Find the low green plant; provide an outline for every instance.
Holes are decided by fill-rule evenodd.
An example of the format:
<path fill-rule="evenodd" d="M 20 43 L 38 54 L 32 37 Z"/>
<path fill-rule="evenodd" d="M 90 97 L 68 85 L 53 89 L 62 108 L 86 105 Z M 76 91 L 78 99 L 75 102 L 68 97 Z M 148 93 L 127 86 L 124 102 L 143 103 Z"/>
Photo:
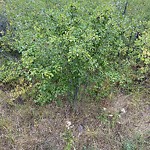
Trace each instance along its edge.
<path fill-rule="evenodd" d="M 66 145 L 64 149 L 65 150 L 71 150 L 73 147 L 74 139 L 72 133 L 73 132 L 69 129 L 67 129 L 63 136 L 65 143 L 66 141 Z"/>
<path fill-rule="evenodd" d="M 135 150 L 135 146 L 132 141 L 125 141 L 123 145 L 123 150 Z"/>
<path fill-rule="evenodd" d="M 138 150 L 136 149 L 141 150 L 142 150 L 146 148 L 148 148 L 146 147 L 150 144 L 149 143 L 146 139 L 146 136 L 145 135 L 137 134 L 135 135 L 134 135 L 132 139 L 128 139 L 124 141 L 123 146 L 123 150 Z"/>
<path fill-rule="evenodd" d="M 84 150 L 97 150 L 95 148 L 91 147 L 87 146 L 89 147 L 85 146 L 81 149 Z"/>
<path fill-rule="evenodd" d="M 108 125 L 110 128 L 114 128 L 119 118 L 119 114 L 115 113 L 117 114 L 111 114 L 106 111 L 105 111 L 101 112 L 101 113 L 98 117 L 98 118 L 104 125 Z"/>

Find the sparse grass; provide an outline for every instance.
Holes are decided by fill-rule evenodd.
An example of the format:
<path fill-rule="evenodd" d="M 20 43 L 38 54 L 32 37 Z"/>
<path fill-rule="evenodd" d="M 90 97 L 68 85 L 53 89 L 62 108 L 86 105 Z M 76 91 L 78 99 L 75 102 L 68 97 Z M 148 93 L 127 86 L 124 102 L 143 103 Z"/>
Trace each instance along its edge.
<path fill-rule="evenodd" d="M 8 118 L 1 117 L 0 120 L 0 132 L 3 133 L 7 133 L 11 131 L 10 127 L 11 123 L 9 119 L 8 121 Z"/>
<path fill-rule="evenodd" d="M 110 127 L 110 128 L 114 128 L 116 124 L 119 119 L 119 113 L 118 112 L 111 114 L 113 113 L 110 113 L 107 109 L 106 111 L 102 111 L 98 117 L 98 118 L 102 123 L 103 124 L 104 124 Z"/>
<path fill-rule="evenodd" d="M 148 139 L 146 136 L 142 135 L 138 134 L 140 135 L 136 135 L 131 139 L 126 139 L 123 143 L 123 145 L 122 150 L 148 150 L 150 148 L 149 144 Z"/>
<path fill-rule="evenodd" d="M 63 138 L 66 144 L 65 145 L 64 150 L 71 150 L 73 147 L 74 142 L 74 138 L 72 134 L 72 131 L 68 129 L 68 130 L 65 131 L 63 135 Z"/>
<path fill-rule="evenodd" d="M 16 100 L 12 101 L 12 107 L 5 106 L 8 105 L 9 98 L 11 94 L 9 92 L 5 92 L 0 91 L 0 115 L 2 116 L 0 119 L 0 132 L 2 133 L 0 139 L 0 146 L 2 150 L 16 149 L 31 150 L 70 150 L 74 149 L 81 150 L 97 150 L 101 149 L 110 150 L 149 150 L 149 126 L 148 105 L 149 95 L 147 90 L 144 90 L 129 96 L 123 95 L 118 95 L 115 99 L 115 97 L 110 101 L 106 100 L 93 102 L 95 101 L 85 103 L 80 101 L 78 105 L 79 112 L 76 115 L 69 104 L 62 101 L 63 105 L 59 107 L 54 103 L 50 104 L 46 106 L 36 106 L 33 102 L 29 100 L 24 103 L 16 103 Z M 69 129 L 66 128 L 66 120 L 72 122 Z M 126 112 L 122 114 L 120 111 L 123 107 Z"/>

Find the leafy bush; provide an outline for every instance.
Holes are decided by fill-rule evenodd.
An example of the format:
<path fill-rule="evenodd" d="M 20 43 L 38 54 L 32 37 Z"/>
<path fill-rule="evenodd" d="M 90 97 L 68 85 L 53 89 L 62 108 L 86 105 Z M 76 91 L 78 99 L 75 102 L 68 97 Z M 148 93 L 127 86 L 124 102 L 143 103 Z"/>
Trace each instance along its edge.
<path fill-rule="evenodd" d="M 129 18 L 124 18 L 118 13 L 116 13 L 116 7 L 107 2 L 107 5 L 101 1 L 101 5 L 97 5 L 98 1 L 91 3 L 88 1 L 84 2 L 80 1 L 79 2 L 69 1 L 58 1 L 53 3 L 53 1 L 45 1 L 21 0 L 16 0 L 14 1 L 8 1 L 7 8 L 8 18 L 10 22 L 10 29 L 5 37 L 0 40 L 4 52 L 8 52 L 12 53 L 12 51 L 20 56 L 18 62 L 10 61 L 6 65 L 1 67 L 2 73 L 0 76 L 0 80 L 4 82 L 10 82 L 13 80 L 17 80 L 22 77 L 28 82 L 32 83 L 36 94 L 35 102 L 42 104 L 44 104 L 58 98 L 60 96 L 68 96 L 68 99 L 76 101 L 78 98 L 79 94 L 83 87 L 85 88 L 84 95 L 86 91 L 90 95 L 98 98 L 107 96 L 113 90 L 115 86 L 119 86 L 123 87 L 131 84 L 131 61 L 135 62 L 134 55 L 130 50 L 134 47 L 129 46 L 128 39 L 133 26 L 128 26 Z M 138 51 L 136 56 L 140 56 Z M 145 58 L 144 63 L 148 60 Z M 139 57 L 142 59 L 143 55 Z M 143 43 L 142 38 L 141 41 Z"/>
<path fill-rule="evenodd" d="M 141 37 L 135 42 L 135 46 L 138 51 L 140 51 L 139 55 L 138 53 L 139 65 L 141 65 L 141 67 L 139 69 L 140 73 L 138 74 L 141 75 L 140 78 L 144 78 L 149 76 L 150 74 L 150 68 L 149 70 L 150 66 L 150 21 L 148 21 L 147 24 L 147 29 L 144 30 Z"/>

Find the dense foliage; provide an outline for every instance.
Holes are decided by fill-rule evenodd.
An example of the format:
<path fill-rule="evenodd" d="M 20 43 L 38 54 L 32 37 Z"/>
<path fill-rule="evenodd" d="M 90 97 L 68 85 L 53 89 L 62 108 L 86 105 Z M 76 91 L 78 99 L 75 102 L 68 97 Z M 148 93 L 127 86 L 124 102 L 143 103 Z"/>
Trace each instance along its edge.
<path fill-rule="evenodd" d="M 149 16 L 147 13 L 141 14 L 141 18 L 134 15 L 139 6 L 131 11 L 134 4 L 126 1 L 100 1 L 96 0 L 91 2 L 90 0 L 84 1 L 81 0 L 77 2 L 72 0 L 68 1 L 62 0 L 55 1 L 51 0 L 40 0 L 36 1 L 32 0 L 7 0 L 6 7 L 7 17 L 9 21 L 9 29 L 6 35 L 1 38 L 0 41 L 2 53 L 11 55 L 11 59 L 8 59 L 1 68 L 0 81 L 4 83 L 8 83 L 13 82 L 18 84 L 21 82 L 26 83 L 32 87 L 32 96 L 37 103 L 43 104 L 59 98 L 60 97 L 67 97 L 67 99 L 76 101 L 82 93 L 97 99 L 101 97 L 105 97 L 115 90 L 114 87 L 128 89 L 135 80 L 141 80 L 147 78 L 149 73 L 150 57 L 150 27 Z M 147 12 L 150 7 L 147 6 L 139 10 Z M 128 8 L 124 8 L 126 4 Z"/>

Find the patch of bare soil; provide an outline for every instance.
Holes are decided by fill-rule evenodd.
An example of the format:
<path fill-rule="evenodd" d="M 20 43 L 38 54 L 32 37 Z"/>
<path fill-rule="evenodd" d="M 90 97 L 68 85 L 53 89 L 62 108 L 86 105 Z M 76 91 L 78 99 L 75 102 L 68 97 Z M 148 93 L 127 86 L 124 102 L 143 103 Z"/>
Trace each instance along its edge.
<path fill-rule="evenodd" d="M 11 95 L 11 93 L 0 91 L 0 149 L 3 150 L 70 150 L 74 149 L 75 150 L 130 150 L 134 149 L 139 150 L 146 150 L 150 149 L 149 144 L 150 119 L 149 116 L 150 111 L 149 102 L 149 96 L 145 93 L 141 96 L 140 94 L 130 95 L 119 95 L 111 100 L 104 100 L 97 102 L 78 102 L 78 111 L 75 113 L 70 104 L 66 102 L 62 102 L 62 106 L 58 107 L 55 103 L 50 104 L 46 106 L 38 106 L 30 101 L 25 101 L 20 97 L 14 100 Z"/>
<path fill-rule="evenodd" d="M 136 134 L 134 133 L 145 134 L 149 129 L 150 131 L 150 107 L 149 98 L 145 99 L 142 97 L 138 97 L 134 95 L 134 97 L 132 96 L 124 96 L 120 95 L 113 103 L 111 107 L 115 112 L 119 112 L 120 114 L 120 123 L 125 125 L 129 128 L 128 129 L 130 133 L 130 128 L 132 130 L 131 135 Z"/>

